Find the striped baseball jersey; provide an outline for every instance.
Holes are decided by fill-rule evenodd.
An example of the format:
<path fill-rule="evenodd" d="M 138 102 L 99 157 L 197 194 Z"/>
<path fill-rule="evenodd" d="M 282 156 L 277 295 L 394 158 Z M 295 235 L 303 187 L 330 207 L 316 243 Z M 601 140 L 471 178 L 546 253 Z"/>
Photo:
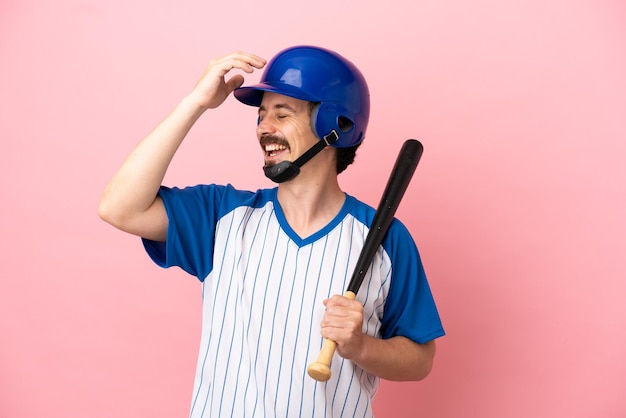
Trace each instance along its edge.
<path fill-rule="evenodd" d="M 372 402 L 380 380 L 351 362 L 336 355 L 331 365 L 332 377 L 326 382 L 317 382 L 306 374 L 307 365 L 316 359 L 322 344 L 320 325 L 325 309 L 322 301 L 332 295 L 344 293 L 375 213 L 373 208 L 347 194 L 341 210 L 327 226 L 309 237 L 301 238 L 288 225 L 277 199 L 277 188 L 260 190 L 254 192 L 237 190 L 231 186 L 201 185 L 182 189 L 162 187 L 160 191 L 169 220 L 166 243 L 144 240 L 144 245 L 151 258 L 162 267 L 178 266 L 202 281 L 203 326 L 190 417 L 373 417 Z M 401 334 L 420 344 L 445 335 L 415 243 L 401 222 L 394 219 L 363 281 L 357 297 L 364 307 L 363 332 L 383 339 Z"/>

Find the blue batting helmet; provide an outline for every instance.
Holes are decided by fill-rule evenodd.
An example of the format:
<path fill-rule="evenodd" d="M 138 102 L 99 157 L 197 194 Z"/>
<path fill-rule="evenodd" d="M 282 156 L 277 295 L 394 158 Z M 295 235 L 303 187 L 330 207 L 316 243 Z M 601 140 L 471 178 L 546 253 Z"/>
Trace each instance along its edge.
<path fill-rule="evenodd" d="M 234 95 L 239 101 L 252 106 L 259 106 L 264 92 L 272 92 L 319 104 L 312 113 L 311 123 L 314 132 L 320 139 L 335 131 L 339 139 L 332 146 L 341 148 L 357 145 L 363 141 L 369 118 L 370 105 L 368 88 L 365 79 L 355 65 L 337 53 L 323 48 L 308 46 L 295 46 L 279 52 L 268 64 L 258 84 L 239 88 L 234 91 Z"/>

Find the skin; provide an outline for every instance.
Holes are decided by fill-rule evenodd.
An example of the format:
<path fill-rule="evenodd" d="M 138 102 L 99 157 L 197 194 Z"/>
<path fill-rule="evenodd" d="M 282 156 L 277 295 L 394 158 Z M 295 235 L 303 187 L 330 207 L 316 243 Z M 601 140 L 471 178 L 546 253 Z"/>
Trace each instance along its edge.
<path fill-rule="evenodd" d="M 168 220 L 162 200 L 158 196 L 158 191 L 173 157 L 194 123 L 208 110 L 220 106 L 233 90 L 243 84 L 243 74 L 229 74 L 233 68 L 247 74 L 264 68 L 266 60 L 258 56 L 244 52 L 237 52 L 212 60 L 191 92 L 183 98 L 167 117 L 136 146 L 105 188 L 98 210 L 99 216 L 105 221 L 125 232 L 157 241 L 166 241 Z M 367 371 L 387 380 L 421 380 L 429 374 L 435 353 L 435 343 L 418 344 L 402 336 L 382 340 L 363 334 L 363 308 L 360 302 L 336 295 L 323 302 L 326 309 L 321 325 L 321 336 L 336 341 L 339 355 L 354 362 Z M 344 202 L 346 196 L 339 186 L 335 166 L 335 153 L 333 147 L 327 147 L 303 166 L 298 176 L 278 185 L 278 198 L 288 223 L 298 235 L 305 237 L 318 231 L 337 215 Z M 255 131 L 265 163 L 269 165 L 285 160 L 293 161 L 318 141 L 310 126 L 310 111 L 307 102 L 273 93 L 265 93 L 259 109 L 259 123 Z M 267 153 L 266 145 L 277 145 L 281 148 Z"/>

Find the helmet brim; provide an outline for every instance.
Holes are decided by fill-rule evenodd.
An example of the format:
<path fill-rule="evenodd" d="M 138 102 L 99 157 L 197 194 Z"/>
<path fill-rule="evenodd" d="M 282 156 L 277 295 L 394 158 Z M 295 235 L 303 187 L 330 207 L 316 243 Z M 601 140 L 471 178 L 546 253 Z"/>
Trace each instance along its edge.
<path fill-rule="evenodd" d="M 303 90 L 302 88 L 282 83 L 278 84 L 266 83 L 259 83 L 259 84 L 237 88 L 233 93 L 236 98 L 241 102 L 248 105 L 257 107 L 260 106 L 264 92 L 270 92 L 275 93 L 311 102 L 321 102 L 322 99 Z"/>

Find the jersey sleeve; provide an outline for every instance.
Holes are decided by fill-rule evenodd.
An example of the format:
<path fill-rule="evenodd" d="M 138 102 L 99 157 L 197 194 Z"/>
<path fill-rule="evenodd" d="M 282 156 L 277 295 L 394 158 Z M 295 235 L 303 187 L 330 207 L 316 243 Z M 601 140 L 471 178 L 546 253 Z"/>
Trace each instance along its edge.
<path fill-rule="evenodd" d="M 383 244 L 392 261 L 392 275 L 390 287 L 385 306 L 382 322 L 381 333 L 383 338 L 390 338 L 396 336 L 403 336 L 421 344 L 428 342 L 445 334 L 440 318 L 422 263 L 416 244 L 403 224 L 394 219 Z"/>
<path fill-rule="evenodd" d="M 201 185 L 181 189 L 175 188 L 161 187 L 159 194 L 164 203 L 168 218 L 168 226 L 166 242 L 158 242 L 146 239 L 142 239 L 146 252 L 156 264 L 164 268 L 177 266 L 202 281 L 212 270 L 214 232 L 219 215 L 220 203 L 226 187 L 213 185 Z"/>

